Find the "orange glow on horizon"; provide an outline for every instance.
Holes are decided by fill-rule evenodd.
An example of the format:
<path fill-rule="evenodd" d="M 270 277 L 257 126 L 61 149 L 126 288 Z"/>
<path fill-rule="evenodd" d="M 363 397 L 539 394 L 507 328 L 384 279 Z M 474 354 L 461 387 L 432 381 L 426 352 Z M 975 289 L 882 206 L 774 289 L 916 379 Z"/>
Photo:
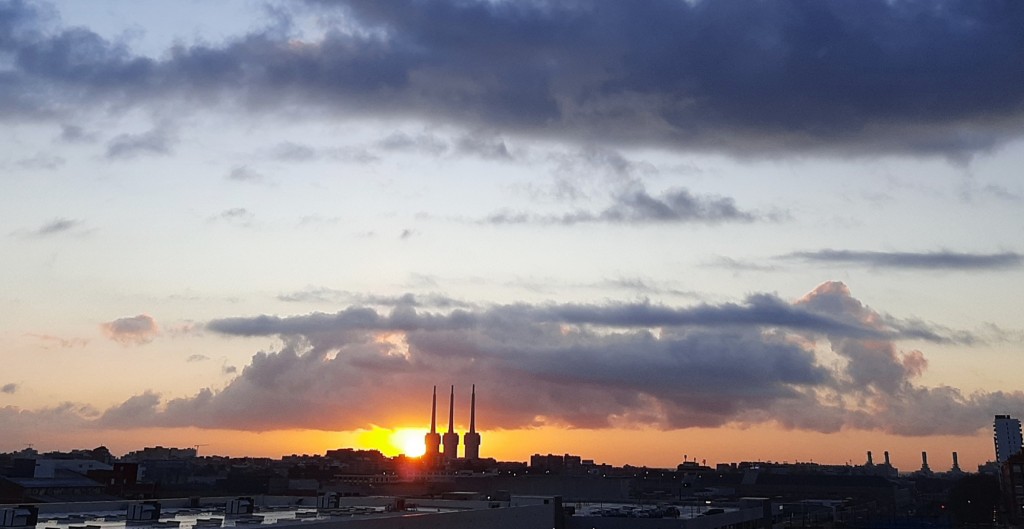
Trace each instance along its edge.
<path fill-rule="evenodd" d="M 414 428 L 401 428 L 391 429 L 374 426 L 369 430 L 359 431 L 358 438 L 359 447 L 365 449 L 375 449 L 387 456 L 393 456 L 401 454 L 411 457 L 421 456 L 425 452 L 424 435 L 427 430 Z"/>

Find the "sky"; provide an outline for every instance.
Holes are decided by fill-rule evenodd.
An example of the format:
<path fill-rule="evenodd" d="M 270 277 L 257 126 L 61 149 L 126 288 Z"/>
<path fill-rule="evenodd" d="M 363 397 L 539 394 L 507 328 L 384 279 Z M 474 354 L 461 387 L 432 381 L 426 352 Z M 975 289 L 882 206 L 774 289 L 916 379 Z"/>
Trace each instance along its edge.
<path fill-rule="evenodd" d="M 116 455 L 147 446 L 199 446 L 201 454 L 277 456 L 350 446 L 413 454 L 429 424 L 431 390 L 437 385 L 442 412 L 454 384 L 457 431 L 468 428 L 470 384 L 476 384 L 482 456 L 524 461 L 533 453 L 571 453 L 613 464 L 673 466 L 685 460 L 716 462 L 757 460 L 862 464 L 866 451 L 890 451 L 895 466 L 914 471 L 926 449 L 933 469 L 945 470 L 955 450 L 966 470 L 993 458 L 992 415 L 1024 415 L 1018 372 L 1024 367 L 1024 214 L 1024 5 L 1009 0 L 715 1 L 180 1 L 98 0 L 93 2 L 0 0 L 0 451 L 109 447 Z"/>

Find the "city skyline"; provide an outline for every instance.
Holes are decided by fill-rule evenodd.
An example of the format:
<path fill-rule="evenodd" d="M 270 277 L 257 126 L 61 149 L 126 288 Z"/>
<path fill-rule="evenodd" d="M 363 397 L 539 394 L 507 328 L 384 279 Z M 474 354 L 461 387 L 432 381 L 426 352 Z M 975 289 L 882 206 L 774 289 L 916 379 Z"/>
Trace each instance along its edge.
<path fill-rule="evenodd" d="M 482 389 L 476 407 L 481 457 L 516 460 L 534 453 L 573 453 L 615 464 L 673 466 L 683 459 L 860 462 L 866 451 L 891 452 L 895 466 L 913 470 L 927 450 L 933 470 L 946 469 L 955 450 L 965 471 L 993 458 L 992 417 L 1024 415 L 1021 298 L 1024 293 L 1024 182 L 1024 70 L 1023 11 L 1014 4 L 959 1 L 772 2 L 646 0 L 634 3 L 272 1 L 268 2 L 0 1 L 0 171 L 5 189 L 0 195 L 0 451 L 73 449 L 104 444 L 116 451 L 151 445 L 208 445 L 211 453 L 272 456 L 349 446 L 393 451 L 425 440 L 429 388 Z M 466 433 L 471 415 L 455 413 L 453 428 Z"/>

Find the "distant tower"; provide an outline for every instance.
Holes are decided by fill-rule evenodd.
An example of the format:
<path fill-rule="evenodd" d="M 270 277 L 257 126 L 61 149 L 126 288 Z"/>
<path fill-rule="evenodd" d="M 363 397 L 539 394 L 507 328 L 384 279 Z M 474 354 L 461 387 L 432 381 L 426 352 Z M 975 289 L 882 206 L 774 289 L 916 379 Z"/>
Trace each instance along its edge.
<path fill-rule="evenodd" d="M 884 465 L 888 467 L 891 467 L 889 451 L 884 451 Z"/>
<path fill-rule="evenodd" d="M 435 465 L 440 459 L 440 452 L 441 436 L 436 431 L 436 386 L 434 386 L 432 399 L 431 426 L 430 432 L 426 434 L 424 440 L 426 449 L 424 455 L 424 460 L 430 465 Z"/>
<path fill-rule="evenodd" d="M 954 451 L 952 454 L 952 467 L 950 472 L 956 474 L 963 473 L 959 466 L 958 461 L 958 454 Z"/>
<path fill-rule="evenodd" d="M 873 461 L 872 452 L 871 451 L 867 451 L 867 459 L 866 466 L 870 467 L 874 465 Z"/>
<path fill-rule="evenodd" d="M 475 383 L 472 387 L 471 414 L 469 430 L 464 436 L 465 454 L 465 458 L 470 461 L 479 459 L 479 449 L 481 442 L 481 435 L 475 431 Z"/>
<path fill-rule="evenodd" d="M 927 456 L 927 452 L 922 450 L 922 466 L 920 470 L 921 474 L 930 474 L 931 471 L 928 465 Z"/>
<path fill-rule="evenodd" d="M 446 462 L 457 460 L 457 455 L 459 440 L 459 435 L 454 432 L 454 386 L 452 386 L 450 400 L 448 432 L 444 434 L 442 439 L 443 447 L 443 457 Z"/>
<path fill-rule="evenodd" d="M 1009 415 L 995 415 L 994 424 L 994 441 L 995 447 L 996 461 L 1000 466 L 1011 456 L 1021 452 L 1022 448 L 1022 441 L 1021 424 L 1019 420 L 1013 418 Z"/>

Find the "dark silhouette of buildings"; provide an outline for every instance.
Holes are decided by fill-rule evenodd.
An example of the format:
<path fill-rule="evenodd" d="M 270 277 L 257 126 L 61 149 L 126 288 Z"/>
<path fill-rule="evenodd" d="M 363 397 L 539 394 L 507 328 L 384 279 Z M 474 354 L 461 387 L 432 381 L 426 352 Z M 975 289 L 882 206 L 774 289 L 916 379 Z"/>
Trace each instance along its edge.
<path fill-rule="evenodd" d="M 1014 418 L 1009 415 L 995 415 L 993 428 L 994 434 L 994 443 L 996 459 L 996 464 L 1001 465 L 1012 456 L 1022 451 L 1022 441 L 1021 424 L 1019 420 Z"/>

